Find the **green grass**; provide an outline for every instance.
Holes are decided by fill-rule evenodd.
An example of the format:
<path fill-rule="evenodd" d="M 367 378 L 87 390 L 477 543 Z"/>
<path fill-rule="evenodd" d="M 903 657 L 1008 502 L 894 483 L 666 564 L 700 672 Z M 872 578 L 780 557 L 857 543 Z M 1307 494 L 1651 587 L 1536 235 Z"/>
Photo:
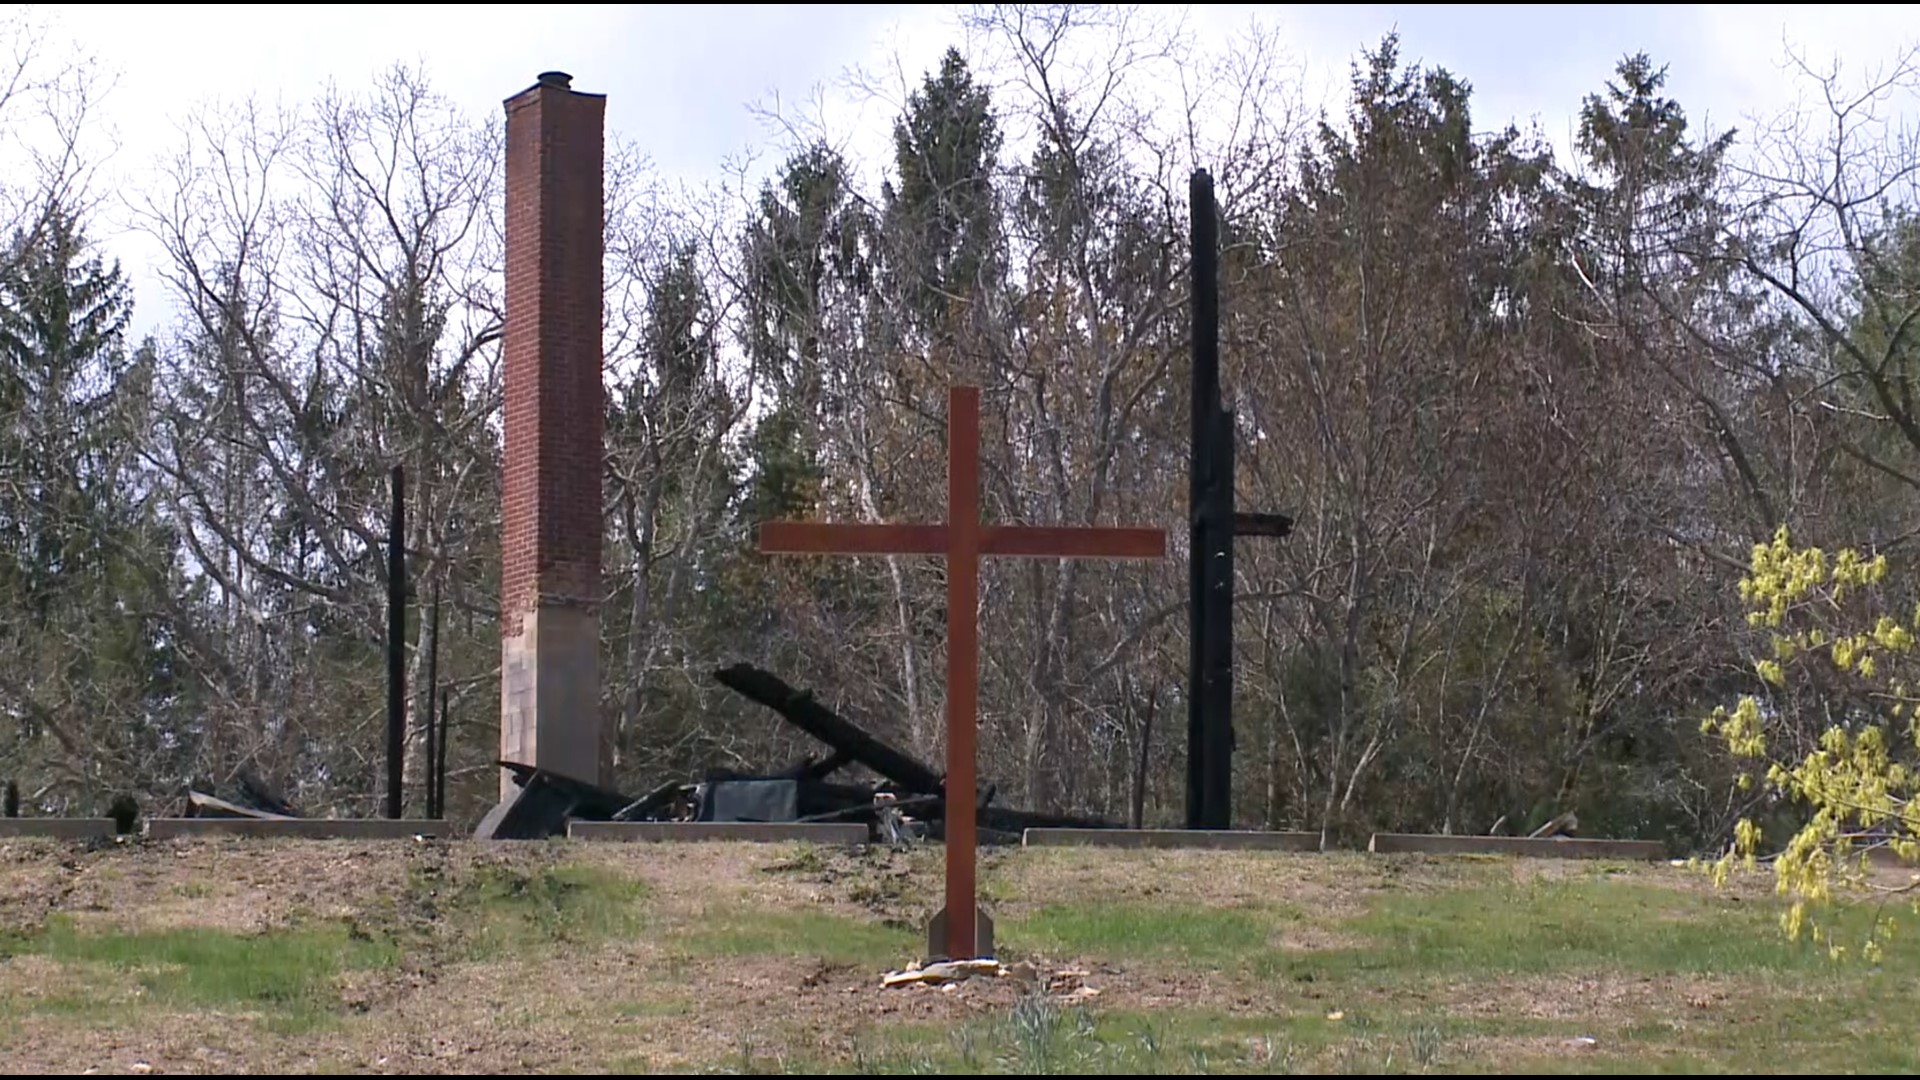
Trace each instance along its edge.
<path fill-rule="evenodd" d="M 124 933 L 81 931 L 68 918 L 56 916 L 37 932 L 0 943 L 0 956 L 38 954 L 66 966 L 129 977 L 141 990 L 137 1006 L 167 1010 L 234 1009 L 263 1011 L 267 1022 L 278 1030 L 303 1031 L 324 1023 L 337 1006 L 336 979 L 342 972 L 390 967 L 399 959 L 394 943 L 360 935 L 341 923 L 327 923 L 258 934 L 237 934 L 200 928 Z M 31 1011 L 78 1016 L 125 1011 L 125 1001 L 102 1002 L 101 995 L 62 992 L 32 1001 Z"/>
<path fill-rule="evenodd" d="M 1271 911 L 1249 909 L 1187 910 L 1136 904 L 1050 904 L 1027 918 L 1011 923 L 1004 933 L 1008 948 L 1098 959 L 1130 959 L 1151 958 L 1214 971 L 1236 965 L 1263 951 L 1281 915 Z"/>
<path fill-rule="evenodd" d="M 353 971 L 405 965 L 408 975 L 380 982 L 381 995 L 428 994 L 451 1026 L 527 1033 L 531 1050 L 488 1048 L 484 1066 L 513 1069 L 519 1053 L 537 1055 L 537 1067 L 639 1071 L 1137 1074 L 1324 1072 L 1920 1072 L 1912 1003 L 1920 1000 L 1920 937 L 1909 918 L 1879 966 L 1835 965 L 1821 948 L 1784 941 L 1773 896 L 1717 893 L 1662 869 L 1565 868 L 1521 882 L 1511 862 L 1426 864 L 1357 858 L 1346 868 L 1241 859 L 1236 873 L 1270 877 L 1273 887 L 1238 880 L 1230 894 L 1260 903 L 1142 903 L 1136 881 L 1117 887 L 1045 852 L 1024 853 L 1002 896 L 1002 959 L 1032 956 L 1088 968 L 1104 994 L 1076 1004 L 998 989 L 881 991 L 867 980 L 922 954 L 921 930 L 875 915 L 810 905 L 784 882 L 765 889 L 737 876 L 719 888 L 661 877 L 658 891 L 618 870 L 568 864 L 563 849 L 545 860 L 425 869 L 404 888 L 366 903 L 353 923 L 307 920 L 260 936 L 207 931 L 89 932 L 65 918 L 0 941 L 0 956 L 30 953 L 59 965 L 36 998 L 0 984 L 0 1041 L 121 1024 L 160 1025 L 187 1013 L 245 1017 L 262 1048 L 310 1067 L 301 1034 L 330 1023 L 354 1050 L 326 1049 L 346 1069 L 362 1068 L 396 1039 L 389 1010 L 346 1011 L 339 987 Z M 845 866 L 803 851 L 758 868 L 810 876 L 809 890 L 904 889 L 889 864 Z M 1307 906 L 1286 875 L 1316 872 L 1313 889 L 1339 888 L 1339 905 Z M 489 969 L 472 982 L 412 978 L 469 966 Z M 577 961 L 592 957 L 599 983 L 577 994 Z M 1865 928 L 1864 912 L 1837 920 L 1845 933 Z M 816 982 L 817 962 L 842 969 Z M 448 987 L 484 987 L 472 1001 Z"/>
<path fill-rule="evenodd" d="M 1005 931 L 1009 952 L 1035 947 L 1051 954 L 1237 975 L 1262 1007 L 1254 1016 L 1184 1008 L 1152 1012 L 1085 1010 L 1029 999 L 1004 1014 L 945 1030 L 875 1029 L 843 1067 L 862 1072 L 1017 1073 L 1520 1072 L 1920 1071 L 1920 1041 L 1911 1038 L 1910 1003 L 1920 998 L 1920 934 L 1895 938 L 1879 968 L 1835 968 L 1822 949 L 1782 939 L 1776 903 L 1624 880 L 1597 870 L 1579 879 L 1520 884 L 1467 879 L 1454 888 L 1380 895 L 1362 915 L 1321 924 L 1357 942 L 1351 947 L 1289 952 L 1274 947 L 1274 930 L 1311 919 L 1301 911 L 1237 907 L 1172 911 L 1138 904 L 1048 905 Z M 1516 978 L 1711 979 L 1729 992 L 1702 1010 L 1657 989 L 1600 1016 L 1566 1008 L 1562 1019 L 1527 1015 Z M 1449 998 L 1466 990 L 1484 1003 L 1511 991 L 1514 1007 L 1476 1016 L 1450 1013 Z M 1486 1048 L 1499 1045 L 1555 1048 L 1510 1058 Z M 1601 1041 L 1591 1049 L 1575 1049 L 1568 1041 L 1585 1034 Z M 1864 928 L 1863 913 L 1839 920 L 1842 927 Z"/>
<path fill-rule="evenodd" d="M 1321 952 L 1290 961 L 1296 969 L 1337 972 L 1342 968 L 1396 973 L 1628 971 L 1652 975 L 1756 972 L 1831 968 L 1823 948 L 1786 943 L 1778 932 L 1778 907 L 1717 894 L 1684 891 L 1629 882 L 1591 880 L 1460 889 L 1432 894 L 1389 896 L 1346 926 L 1372 940 L 1362 948 Z M 1889 947 L 1889 962 L 1920 958 L 1913 941 L 1903 941 Z"/>
<path fill-rule="evenodd" d="M 905 929 L 876 922 L 811 911 L 752 911 L 735 908 L 712 913 L 680 940 L 689 951 L 701 954 L 735 956 L 808 957 L 831 963 L 863 964 L 869 966 L 898 966 L 914 956 L 923 948 L 919 935 Z"/>
<path fill-rule="evenodd" d="M 646 925 L 648 890 L 643 882 L 598 868 L 560 866 L 525 872 L 496 867 L 487 868 L 462 884 L 449 913 L 467 944 L 469 959 L 485 959 L 562 945 L 582 945 L 638 936 Z"/>

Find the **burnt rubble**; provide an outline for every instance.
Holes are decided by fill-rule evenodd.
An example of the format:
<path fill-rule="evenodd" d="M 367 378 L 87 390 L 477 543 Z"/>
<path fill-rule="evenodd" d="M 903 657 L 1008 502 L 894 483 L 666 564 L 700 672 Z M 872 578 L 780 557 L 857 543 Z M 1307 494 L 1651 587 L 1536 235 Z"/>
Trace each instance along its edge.
<path fill-rule="evenodd" d="M 761 774 L 715 769 L 695 783 L 668 782 L 640 796 L 631 796 L 546 770 L 503 760 L 498 763 L 513 774 L 519 790 L 488 813 L 473 834 L 480 839 L 534 839 L 565 834 L 569 820 L 584 821 L 866 823 L 875 841 L 897 843 L 942 836 L 945 811 L 944 776 L 768 671 L 742 663 L 712 673 L 717 682 L 767 708 L 826 746 L 825 757 L 809 755 L 779 770 Z M 977 824 L 981 843 L 1017 842 L 1024 829 L 1039 827 L 1115 828 L 1111 823 L 1078 817 L 1036 813 L 993 804 L 994 788 L 988 784 L 977 794 Z M 868 783 L 834 778 L 850 765 L 862 766 L 881 779 Z"/>

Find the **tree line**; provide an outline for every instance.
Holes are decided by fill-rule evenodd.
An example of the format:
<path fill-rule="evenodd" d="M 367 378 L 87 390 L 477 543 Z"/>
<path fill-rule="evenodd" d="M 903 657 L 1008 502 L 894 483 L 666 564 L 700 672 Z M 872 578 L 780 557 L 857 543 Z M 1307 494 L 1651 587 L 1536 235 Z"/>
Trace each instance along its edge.
<path fill-rule="evenodd" d="M 1631 55 L 1581 103 L 1570 157 L 1518 127 L 1477 127 L 1465 77 L 1405 60 L 1394 36 L 1357 57 L 1340 111 L 1310 116 L 1268 36 L 1209 55 L 1142 16 L 1112 9 L 1013 6 L 965 15 L 968 39 L 909 87 L 884 160 L 858 161 L 825 138 L 791 138 L 771 179 L 689 193 L 649 171 L 640 148 L 609 134 L 606 272 L 607 438 L 602 714 L 614 733 L 616 781 L 631 791 L 712 768 L 768 769 L 813 749 L 709 677 L 740 659 L 768 667 L 930 761 L 942 749 L 943 568 L 937 559 L 761 558 L 753 528 L 767 518 L 932 519 L 943 513 L 945 386 L 982 386 L 983 504 L 999 522 L 1164 524 L 1173 556 L 1161 564 L 988 563 L 982 574 L 982 774 L 1009 802 L 1159 825 L 1180 820 L 1185 770 L 1188 170 L 1209 167 L 1221 192 L 1223 384 L 1239 424 L 1238 502 L 1295 518 L 1287 540 L 1241 543 L 1236 558 L 1236 825 L 1332 831 L 1518 831 L 1573 810 L 1584 832 L 1718 846 L 1742 817 L 1794 816 L 1793 802 L 1750 784 L 1700 720 L 1736 696 L 1764 691 L 1739 580 L 1775 532 L 1884 556 L 1909 607 L 1920 446 L 1914 383 L 1920 267 L 1913 150 L 1890 114 L 1917 75 L 1905 61 L 1864 88 L 1802 67 L 1822 107 L 1746 131 L 1696 129 L 1653 58 Z M 449 810 L 471 821 L 493 797 L 499 699 L 501 118 L 462 114 L 415 71 L 402 69 L 283 114 L 252 104 L 196 111 L 150 187 L 121 195 L 164 252 L 169 325 L 134 342 L 130 285 L 94 240 L 83 156 L 43 154 L 6 195 L 0 290 L 0 759 L 38 812 L 93 812 L 122 790 L 164 800 L 251 767 L 311 813 L 377 814 L 382 787 L 386 475 L 406 467 L 411 574 L 409 805 L 417 808 L 431 654 L 451 722 Z M 0 107 L 72 136 L 79 83 L 25 79 Z M 1842 696 L 1803 693 L 1780 706 L 1811 746 Z"/>

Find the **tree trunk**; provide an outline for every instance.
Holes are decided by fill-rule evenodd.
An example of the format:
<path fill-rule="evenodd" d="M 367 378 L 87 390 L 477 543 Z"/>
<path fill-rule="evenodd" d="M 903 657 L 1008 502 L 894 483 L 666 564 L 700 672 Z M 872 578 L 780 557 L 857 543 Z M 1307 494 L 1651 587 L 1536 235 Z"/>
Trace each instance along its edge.
<path fill-rule="evenodd" d="M 647 486 L 644 504 L 636 506 L 630 485 L 622 498 L 622 512 L 629 548 L 633 553 L 631 596 L 627 641 L 628 689 L 614 737 L 614 769 L 624 766 L 640 729 L 645 705 L 646 679 L 653 635 L 650 631 L 653 603 L 651 568 L 659 504 L 664 477 L 656 459 L 654 474 Z"/>
<path fill-rule="evenodd" d="M 1145 798 L 1152 742 L 1153 723 L 1156 716 L 1160 685 L 1157 677 L 1154 686 L 1148 697 L 1142 720 L 1139 751 L 1133 778 L 1130 811 L 1131 827 L 1135 829 L 1143 828 Z M 1132 701 L 1131 676 L 1124 676 L 1128 701 Z"/>
<path fill-rule="evenodd" d="M 901 675 L 911 741 L 915 752 L 925 754 L 932 750 L 935 742 L 930 719 L 922 708 L 919 693 L 920 675 L 906 586 L 899 556 L 887 555 L 886 560 L 899 634 Z M 882 520 L 876 499 L 868 449 L 864 440 L 858 452 L 860 463 L 859 492 L 863 512 L 869 520 Z"/>

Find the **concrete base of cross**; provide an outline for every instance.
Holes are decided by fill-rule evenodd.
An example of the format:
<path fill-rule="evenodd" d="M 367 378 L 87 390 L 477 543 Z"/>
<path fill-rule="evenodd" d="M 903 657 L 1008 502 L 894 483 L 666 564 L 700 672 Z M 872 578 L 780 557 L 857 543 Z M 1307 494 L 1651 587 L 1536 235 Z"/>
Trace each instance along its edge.
<path fill-rule="evenodd" d="M 990 958 L 994 956 L 994 923 L 985 910 L 976 906 L 976 956 L 953 956 L 948 946 L 948 914 L 945 907 L 928 922 L 928 961 L 967 960 Z"/>

